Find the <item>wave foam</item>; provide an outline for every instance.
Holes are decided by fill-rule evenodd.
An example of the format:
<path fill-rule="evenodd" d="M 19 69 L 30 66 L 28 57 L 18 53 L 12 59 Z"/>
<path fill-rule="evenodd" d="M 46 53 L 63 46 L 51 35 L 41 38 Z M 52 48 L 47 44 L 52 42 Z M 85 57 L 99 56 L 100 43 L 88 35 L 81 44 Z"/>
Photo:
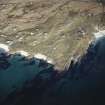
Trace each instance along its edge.
<path fill-rule="evenodd" d="M 21 54 L 23 56 L 27 56 L 25 57 L 29 56 L 28 52 L 21 50 L 16 52 L 17 54 Z"/>
<path fill-rule="evenodd" d="M 0 44 L 0 55 L 2 53 L 6 53 L 10 51 L 8 46 L 4 44 Z"/>
<path fill-rule="evenodd" d="M 100 31 L 96 33 L 94 33 L 95 40 L 96 39 L 98 39 L 104 36 L 105 36 L 105 30 L 101 30 L 103 31 Z"/>

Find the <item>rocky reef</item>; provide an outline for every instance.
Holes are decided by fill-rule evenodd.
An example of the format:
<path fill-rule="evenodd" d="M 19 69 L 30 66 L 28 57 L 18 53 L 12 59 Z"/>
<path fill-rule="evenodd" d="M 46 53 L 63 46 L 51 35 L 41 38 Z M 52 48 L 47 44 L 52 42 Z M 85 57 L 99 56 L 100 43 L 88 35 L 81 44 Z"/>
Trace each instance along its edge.
<path fill-rule="evenodd" d="M 38 54 L 34 57 L 30 57 L 27 55 L 29 54 L 24 51 L 19 51 L 15 53 L 10 53 L 8 46 L 4 45 L 5 44 L 0 44 L 0 105 L 78 105 L 76 104 L 82 105 L 86 105 L 105 104 L 105 99 L 104 101 L 105 93 L 105 41 L 105 34 L 104 30 L 94 34 L 95 37 L 91 42 L 85 53 L 76 59 L 72 59 L 67 71 L 57 72 L 59 71 L 55 70 L 54 65 L 50 63 L 48 63 L 48 60 L 46 56 L 39 54 Z"/>

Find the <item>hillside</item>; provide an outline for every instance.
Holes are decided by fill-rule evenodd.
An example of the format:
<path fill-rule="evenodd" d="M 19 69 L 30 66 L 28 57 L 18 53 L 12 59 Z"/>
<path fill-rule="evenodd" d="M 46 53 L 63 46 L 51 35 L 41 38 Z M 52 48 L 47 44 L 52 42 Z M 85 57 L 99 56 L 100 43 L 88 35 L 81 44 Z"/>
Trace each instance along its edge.
<path fill-rule="evenodd" d="M 93 34 L 96 30 L 99 23 L 101 28 L 100 20 L 101 14 L 102 13 L 101 8 L 96 2 L 92 2 L 91 0 L 4 0 L 0 0 L 0 43 L 3 43 L 9 45 L 11 49 L 11 52 L 14 52 L 18 50 L 24 50 L 30 53 L 31 57 L 32 56 L 37 53 L 41 53 L 54 60 L 56 67 L 60 69 L 61 70 L 63 70 L 68 61 L 70 57 L 75 56 L 82 54 L 87 46 L 89 41 L 93 35 Z"/>

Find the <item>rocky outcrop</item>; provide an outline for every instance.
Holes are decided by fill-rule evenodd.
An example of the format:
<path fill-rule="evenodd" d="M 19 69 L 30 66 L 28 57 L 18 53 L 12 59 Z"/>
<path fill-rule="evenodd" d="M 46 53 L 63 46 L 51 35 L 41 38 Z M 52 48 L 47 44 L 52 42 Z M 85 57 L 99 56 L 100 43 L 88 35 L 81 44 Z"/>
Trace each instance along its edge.
<path fill-rule="evenodd" d="M 65 65 L 67 61 L 67 59 L 73 55 L 74 54 L 74 50 L 79 50 L 80 55 L 85 49 L 87 44 L 90 39 L 92 32 L 94 32 L 94 26 L 96 26 L 101 23 L 99 22 L 100 18 L 100 15 L 102 11 L 101 6 L 97 5 L 98 3 L 94 0 L 4 0 L 0 0 L 0 43 L 4 43 L 10 46 L 12 51 L 15 51 L 19 49 L 27 51 L 33 55 L 35 54 L 33 53 L 42 53 L 47 56 L 53 58 L 56 62 L 56 66 L 62 69 Z M 86 37 L 88 38 L 83 38 Z M 83 43 L 85 44 L 80 44 Z"/>

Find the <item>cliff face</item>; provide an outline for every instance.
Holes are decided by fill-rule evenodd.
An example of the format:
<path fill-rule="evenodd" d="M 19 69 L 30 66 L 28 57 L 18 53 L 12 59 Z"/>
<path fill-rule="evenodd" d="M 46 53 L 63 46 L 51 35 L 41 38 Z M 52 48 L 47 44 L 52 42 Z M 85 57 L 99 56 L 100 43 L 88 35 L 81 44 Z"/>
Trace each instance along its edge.
<path fill-rule="evenodd" d="M 100 6 L 95 2 L 92 2 L 95 0 L 4 0 L 0 0 L 0 42 L 3 43 L 8 44 L 13 52 L 17 50 L 23 50 L 27 51 L 33 55 L 35 54 L 33 53 L 41 53 L 51 58 L 53 58 L 56 63 L 56 66 L 62 69 L 68 60 L 71 56 L 80 54 L 84 52 L 85 48 L 87 48 L 88 41 L 90 40 L 92 36 L 92 32 L 96 31 L 95 30 L 95 28 L 100 22 L 100 15 L 102 11 Z"/>
<path fill-rule="evenodd" d="M 41 60 L 34 58 L 28 58 L 18 53 L 19 54 L 11 54 L 7 53 L 4 49 L 4 53 L 2 48 L 1 52 L 2 51 L 0 58 L 0 99 L 1 105 L 36 105 L 66 105 L 70 105 L 70 104 L 74 105 L 79 104 L 79 105 L 83 104 L 89 105 L 100 104 L 105 103 L 104 99 L 105 93 L 105 63 L 105 36 L 100 36 L 102 37 L 95 37 L 95 39 L 90 43 L 88 48 L 87 49 L 85 54 L 77 59 L 72 60 L 70 65 L 68 71 L 62 72 L 60 73 L 55 70 L 54 71 L 54 66 L 51 64 L 47 63 L 47 61 Z M 100 32 L 96 35 L 102 34 L 105 31 Z"/>

